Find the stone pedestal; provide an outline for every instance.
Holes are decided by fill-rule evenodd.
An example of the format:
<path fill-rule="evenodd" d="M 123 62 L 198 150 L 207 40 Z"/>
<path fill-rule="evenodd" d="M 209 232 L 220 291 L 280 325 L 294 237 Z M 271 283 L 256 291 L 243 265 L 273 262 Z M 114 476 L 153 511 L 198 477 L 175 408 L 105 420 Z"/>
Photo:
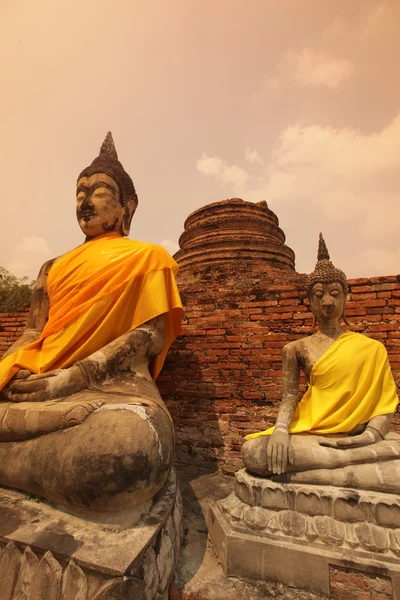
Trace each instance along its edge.
<path fill-rule="evenodd" d="M 0 600 L 121 600 L 163 600 L 168 598 L 168 588 L 179 557 L 181 533 L 182 504 L 174 470 L 164 489 L 159 493 L 150 509 L 135 526 L 129 526 L 129 512 L 123 515 L 124 525 L 93 522 L 68 515 L 44 503 L 29 499 L 26 494 L 0 488 Z"/>
<path fill-rule="evenodd" d="M 316 592 L 330 597 L 332 584 L 338 572 L 354 572 L 384 583 L 386 591 L 384 597 L 400 600 L 400 497 L 396 495 L 332 487 L 277 483 L 265 478 L 254 476 L 242 469 L 236 475 L 235 491 L 225 499 L 211 505 L 208 524 L 210 537 L 226 575 L 255 580 L 267 579 Z"/>

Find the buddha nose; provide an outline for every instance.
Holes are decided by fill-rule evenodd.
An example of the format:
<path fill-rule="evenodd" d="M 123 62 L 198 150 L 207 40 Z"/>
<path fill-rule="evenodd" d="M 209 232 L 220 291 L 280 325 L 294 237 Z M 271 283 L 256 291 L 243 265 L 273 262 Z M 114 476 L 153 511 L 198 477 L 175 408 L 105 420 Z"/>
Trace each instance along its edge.
<path fill-rule="evenodd" d="M 90 195 L 88 194 L 83 201 L 81 206 L 80 208 L 81 212 L 86 211 L 84 210 L 89 209 L 93 208 L 94 205 L 92 201 L 92 195 Z"/>

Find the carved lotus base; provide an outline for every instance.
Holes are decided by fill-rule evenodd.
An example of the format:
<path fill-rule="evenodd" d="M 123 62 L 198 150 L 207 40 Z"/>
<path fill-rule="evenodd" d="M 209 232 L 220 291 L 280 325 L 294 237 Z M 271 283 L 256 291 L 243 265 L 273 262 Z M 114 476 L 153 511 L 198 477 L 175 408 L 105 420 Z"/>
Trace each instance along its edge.
<path fill-rule="evenodd" d="M 209 534 L 226 575 L 247 579 L 269 579 L 330 596 L 330 569 L 340 567 L 391 578 L 393 599 L 400 600 L 400 496 L 389 494 L 323 486 L 276 483 L 268 479 L 252 475 L 243 469 L 236 473 L 235 491 L 225 499 L 213 504 L 210 509 L 209 524 Z"/>
<path fill-rule="evenodd" d="M 99 524 L 67 515 L 46 504 L 26 499 L 28 495 L 0 488 L 0 600 L 121 600 L 163 600 L 168 597 L 168 589 L 179 555 L 181 534 L 182 504 L 175 473 L 172 472 L 166 485 L 145 517 L 134 527 Z"/>

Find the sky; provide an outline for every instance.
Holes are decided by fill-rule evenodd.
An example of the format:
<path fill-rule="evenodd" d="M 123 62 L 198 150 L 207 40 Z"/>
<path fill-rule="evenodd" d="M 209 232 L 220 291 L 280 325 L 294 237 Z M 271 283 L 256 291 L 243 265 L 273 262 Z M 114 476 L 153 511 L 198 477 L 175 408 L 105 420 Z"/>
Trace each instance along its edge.
<path fill-rule="evenodd" d="M 107 131 L 112 130 L 119 158 L 135 183 L 140 205 L 132 223 L 130 238 L 161 244 L 174 254 L 188 214 L 207 204 L 236 196 L 252 202 L 265 200 L 278 217 L 288 245 L 295 251 L 297 272 L 310 272 L 315 264 L 318 233 L 323 231 L 333 262 L 351 278 L 400 273 L 400 78 L 398 73 L 400 2 L 393 0 L 185 0 L 0 0 L 1 133 L 0 148 L 2 213 L 0 243 L 0 264 L 19 277 L 35 278 L 42 263 L 80 244 L 84 239 L 75 219 L 75 189 L 77 174 L 95 158 Z"/>

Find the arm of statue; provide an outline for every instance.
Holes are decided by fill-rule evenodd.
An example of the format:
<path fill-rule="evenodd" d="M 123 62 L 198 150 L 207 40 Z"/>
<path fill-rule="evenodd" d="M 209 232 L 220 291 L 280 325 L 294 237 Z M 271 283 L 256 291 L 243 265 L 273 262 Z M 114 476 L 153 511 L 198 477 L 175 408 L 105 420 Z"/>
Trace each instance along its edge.
<path fill-rule="evenodd" d="M 384 439 L 389 429 L 390 424 L 394 414 L 392 414 L 378 415 L 370 419 L 364 432 L 358 435 L 350 436 L 335 440 L 331 440 L 328 438 L 319 442 L 323 446 L 331 447 L 341 449 L 345 449 L 365 446 L 373 444 Z"/>
<path fill-rule="evenodd" d="M 3 359 L 20 348 L 25 346 L 33 342 L 39 338 L 48 318 L 49 308 L 49 298 L 47 292 L 46 286 L 48 274 L 55 259 L 45 262 L 41 268 L 38 276 L 33 294 L 26 326 L 22 335 L 6 352 L 3 356 Z M 24 371 L 25 376 L 29 375 L 29 371 Z"/>
<path fill-rule="evenodd" d="M 288 462 L 293 465 L 293 452 L 288 431 L 296 407 L 298 402 L 299 382 L 299 374 L 300 370 L 296 347 L 294 343 L 286 345 L 283 349 L 282 362 L 282 400 L 274 430 L 269 441 L 267 449 L 267 461 L 269 471 L 275 474 L 285 473 Z"/>
<path fill-rule="evenodd" d="M 134 371 L 137 366 L 148 363 L 162 351 L 165 341 L 165 315 L 160 315 L 119 337 L 88 357 L 68 368 L 30 376 L 26 379 L 13 382 L 8 389 L 8 400 L 15 402 L 30 402 L 52 400 L 66 397 L 88 388 L 88 384 L 94 385 L 123 372 Z"/>

